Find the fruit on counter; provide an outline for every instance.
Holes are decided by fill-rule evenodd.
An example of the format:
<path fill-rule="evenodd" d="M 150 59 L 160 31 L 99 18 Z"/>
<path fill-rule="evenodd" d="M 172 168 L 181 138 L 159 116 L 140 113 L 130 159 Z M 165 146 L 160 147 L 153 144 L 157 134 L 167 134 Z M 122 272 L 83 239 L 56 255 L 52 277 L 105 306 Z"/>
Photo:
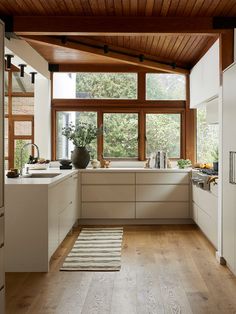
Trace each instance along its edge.
<path fill-rule="evenodd" d="M 213 164 L 211 163 L 201 163 L 200 166 L 201 169 L 212 169 L 213 168 Z"/>
<path fill-rule="evenodd" d="M 44 158 L 39 158 L 38 161 L 39 164 L 49 163 L 50 161 L 51 160 L 47 160 Z"/>

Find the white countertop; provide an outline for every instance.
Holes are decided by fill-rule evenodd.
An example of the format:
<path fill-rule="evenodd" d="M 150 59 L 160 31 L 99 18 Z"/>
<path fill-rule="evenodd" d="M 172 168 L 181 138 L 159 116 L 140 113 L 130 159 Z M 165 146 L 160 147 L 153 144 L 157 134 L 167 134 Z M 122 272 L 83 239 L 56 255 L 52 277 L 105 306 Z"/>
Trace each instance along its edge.
<path fill-rule="evenodd" d="M 27 177 L 9 178 L 5 177 L 5 184 L 8 185 L 22 185 L 20 184 L 27 185 L 53 185 L 58 183 L 62 181 L 72 175 L 78 173 L 78 169 L 66 170 L 62 170 L 55 168 L 50 168 L 52 169 L 44 170 L 30 170 L 30 173 L 44 173 L 42 174 L 51 173 L 61 173 L 58 176 L 50 178 L 37 178 Z"/>
<path fill-rule="evenodd" d="M 29 177 L 7 178 L 6 176 L 5 181 L 6 185 L 10 184 L 11 185 L 21 185 L 19 184 L 28 185 L 53 185 L 58 183 L 62 181 L 71 175 L 75 174 L 79 172 L 86 173 L 90 173 L 94 172 L 98 173 L 107 172 L 149 172 L 154 172 L 159 173 L 157 172 L 176 173 L 186 173 L 191 171 L 191 168 L 183 169 L 174 168 L 168 169 L 161 169 L 139 168 L 99 168 L 95 169 L 91 168 L 82 169 L 62 170 L 58 168 L 50 168 L 47 170 L 30 170 L 30 173 L 45 173 L 43 174 L 50 173 L 61 173 L 57 176 L 52 178 L 35 178 Z"/>

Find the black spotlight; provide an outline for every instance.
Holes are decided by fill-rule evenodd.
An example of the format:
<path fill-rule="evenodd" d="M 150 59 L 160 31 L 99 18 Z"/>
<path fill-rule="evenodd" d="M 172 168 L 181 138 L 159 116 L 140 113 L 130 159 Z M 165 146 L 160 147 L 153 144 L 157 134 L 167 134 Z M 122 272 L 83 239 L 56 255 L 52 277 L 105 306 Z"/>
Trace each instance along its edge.
<path fill-rule="evenodd" d="M 9 54 L 5 54 L 6 60 L 6 70 L 11 70 L 11 60 L 14 56 L 15 55 Z"/>
<path fill-rule="evenodd" d="M 35 82 L 35 74 L 36 76 L 37 72 L 30 72 L 31 76 L 31 83 L 34 84 Z"/>
<path fill-rule="evenodd" d="M 20 77 L 24 77 L 24 68 L 28 65 L 24 64 L 20 64 L 18 65 L 20 68 Z"/>

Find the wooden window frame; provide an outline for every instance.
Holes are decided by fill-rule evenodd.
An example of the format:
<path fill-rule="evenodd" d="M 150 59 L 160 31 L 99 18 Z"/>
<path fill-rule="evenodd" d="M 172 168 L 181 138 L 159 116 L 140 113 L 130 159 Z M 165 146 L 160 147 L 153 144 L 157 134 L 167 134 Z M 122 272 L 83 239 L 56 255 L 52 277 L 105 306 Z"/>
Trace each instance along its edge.
<path fill-rule="evenodd" d="M 145 72 L 138 72 L 138 98 L 134 100 L 100 99 L 51 99 L 51 120 L 52 156 L 52 160 L 56 160 L 56 131 L 57 127 L 56 122 L 56 115 L 58 111 L 92 111 L 97 112 L 97 122 L 98 126 L 103 125 L 103 113 L 138 113 L 138 160 L 143 161 L 146 160 L 146 131 L 145 118 L 147 113 L 176 113 L 181 114 L 181 137 L 180 148 L 181 154 L 180 158 L 190 158 L 194 163 L 195 149 L 195 123 L 191 123 L 195 118 L 195 110 L 189 109 L 189 77 L 186 75 L 186 101 L 176 100 L 146 100 L 146 73 L 153 73 L 150 71 Z M 97 147 L 98 151 L 98 158 L 100 159 L 103 152 L 103 139 L 101 135 L 98 139 Z M 112 160 L 132 160 L 128 158 L 108 158 Z M 52 76 L 51 84 L 53 83 L 53 74 Z M 51 85 L 51 90 L 53 89 L 53 86 Z"/>
<path fill-rule="evenodd" d="M 8 160 L 8 168 L 14 168 L 14 152 L 15 150 L 14 145 L 14 141 L 18 139 L 27 140 L 31 140 L 32 143 L 34 143 L 34 115 L 14 114 L 12 112 L 12 101 L 13 97 L 34 97 L 34 93 L 30 92 L 29 93 L 25 92 L 13 92 L 12 89 L 12 73 L 18 71 L 18 69 L 14 69 L 12 70 L 8 70 L 8 90 L 5 91 L 5 97 L 8 97 L 8 112 L 4 117 L 8 119 L 8 152 L 5 152 L 5 156 L 7 154 L 5 157 L 5 160 Z M 30 135 L 15 135 L 14 132 L 14 122 L 16 121 L 31 121 L 32 123 L 32 134 Z M 32 155 L 33 153 L 33 146 L 32 148 Z"/>

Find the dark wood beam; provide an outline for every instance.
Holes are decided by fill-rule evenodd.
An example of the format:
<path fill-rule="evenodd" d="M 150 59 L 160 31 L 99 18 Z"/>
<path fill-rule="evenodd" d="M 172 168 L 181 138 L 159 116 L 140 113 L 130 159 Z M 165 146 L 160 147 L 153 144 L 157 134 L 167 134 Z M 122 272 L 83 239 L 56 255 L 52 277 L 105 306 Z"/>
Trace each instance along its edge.
<path fill-rule="evenodd" d="M 216 29 L 214 25 L 215 18 L 211 17 L 147 17 L 137 16 L 133 17 L 123 16 L 119 17 L 109 16 L 56 16 L 13 16 L 12 31 L 18 35 L 69 35 L 104 36 L 133 35 L 151 35 L 163 33 L 195 33 L 199 34 L 220 33 L 223 31 L 218 22 Z"/>
<path fill-rule="evenodd" d="M 188 74 L 190 70 L 183 68 L 179 67 L 175 67 L 174 65 L 167 64 L 155 61 L 156 60 L 148 60 L 144 58 L 144 60 L 140 60 L 138 55 L 129 54 L 126 52 L 124 53 L 116 51 L 111 50 L 105 51 L 104 47 L 90 45 L 76 41 L 68 40 L 63 41 L 62 39 L 54 37 L 44 36 L 24 36 L 23 38 L 28 41 L 31 42 L 39 43 L 44 45 L 61 47 L 69 49 L 81 51 L 93 54 L 102 56 L 108 58 L 117 60 L 125 64 L 129 64 L 137 66 L 154 70 L 158 70 L 170 73 L 175 73 Z"/>
<path fill-rule="evenodd" d="M 228 30 L 228 31 L 220 35 L 220 68 L 221 74 L 223 70 L 224 70 L 230 65 L 234 62 L 234 30 L 232 29 L 233 30 Z"/>

